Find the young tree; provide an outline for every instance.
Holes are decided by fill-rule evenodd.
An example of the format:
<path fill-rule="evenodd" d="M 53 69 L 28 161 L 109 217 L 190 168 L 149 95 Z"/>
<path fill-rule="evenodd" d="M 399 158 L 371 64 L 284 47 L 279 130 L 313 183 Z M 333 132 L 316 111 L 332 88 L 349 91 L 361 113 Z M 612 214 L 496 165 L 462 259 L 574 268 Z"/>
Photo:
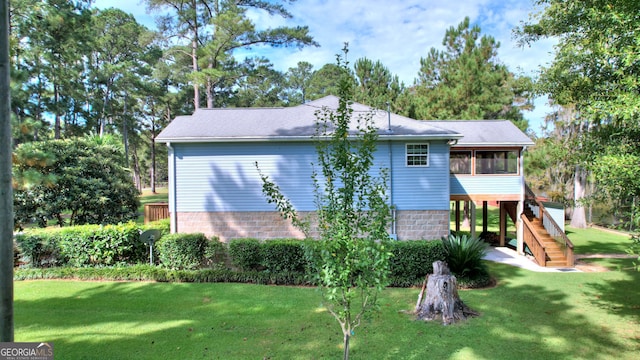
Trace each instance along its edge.
<path fill-rule="evenodd" d="M 373 123 L 371 114 L 355 116 L 352 107 L 353 81 L 346 64 L 338 55 L 338 67 L 343 72 L 339 84 L 339 104 L 337 109 L 322 109 L 317 116 L 316 138 L 319 170 L 315 170 L 313 177 L 316 195 L 319 239 L 317 243 L 316 256 L 317 279 L 321 288 L 325 306 L 341 326 L 344 338 L 344 359 L 348 359 L 350 338 L 365 316 L 376 308 L 378 295 L 388 283 L 389 249 L 388 222 L 391 214 L 386 193 L 388 185 L 386 169 L 380 169 L 377 176 L 372 175 L 378 130 Z M 294 208 L 267 176 L 261 174 L 263 181 L 263 191 L 270 202 L 274 202 L 285 217 L 293 218 L 295 224 L 302 224 Z"/>

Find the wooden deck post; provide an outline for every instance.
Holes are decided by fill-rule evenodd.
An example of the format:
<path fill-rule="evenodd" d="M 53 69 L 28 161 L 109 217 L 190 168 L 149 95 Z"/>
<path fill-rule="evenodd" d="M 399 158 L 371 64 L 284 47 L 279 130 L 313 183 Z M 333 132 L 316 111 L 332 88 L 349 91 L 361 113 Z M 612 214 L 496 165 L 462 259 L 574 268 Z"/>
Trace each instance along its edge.
<path fill-rule="evenodd" d="M 506 217 L 508 216 L 505 208 L 505 204 L 502 200 L 499 203 L 499 244 L 500 248 L 505 246 L 506 231 L 507 227 L 506 225 L 507 221 Z"/>
<path fill-rule="evenodd" d="M 476 206 L 475 201 L 470 201 L 470 214 L 471 212 L 470 218 L 471 216 L 470 223 L 470 227 L 471 237 L 474 238 L 476 237 Z"/>
<path fill-rule="evenodd" d="M 483 207 L 483 233 L 485 233 L 485 235 L 488 231 L 488 201 L 483 201 L 482 205 Z"/>
<path fill-rule="evenodd" d="M 460 224 L 461 220 L 460 215 L 461 215 L 460 210 L 460 202 L 461 201 L 457 200 L 455 202 L 455 230 L 456 232 L 460 232 Z"/>

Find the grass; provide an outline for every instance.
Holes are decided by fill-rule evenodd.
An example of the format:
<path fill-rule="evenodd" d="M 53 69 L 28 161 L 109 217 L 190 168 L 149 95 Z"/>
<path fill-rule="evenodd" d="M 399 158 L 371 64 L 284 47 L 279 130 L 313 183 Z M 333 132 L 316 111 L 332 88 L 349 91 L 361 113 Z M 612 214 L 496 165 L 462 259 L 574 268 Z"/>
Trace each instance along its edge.
<path fill-rule="evenodd" d="M 28 281 L 15 283 L 15 341 L 53 341 L 57 358 L 64 359 L 196 359 L 305 359 L 338 358 L 341 354 L 341 332 L 336 322 L 321 306 L 319 293 L 313 288 L 281 287 L 238 284 L 132 283 L 113 282 Z M 417 322 L 401 311 L 413 309 L 419 289 L 386 289 L 380 302 L 382 311 L 356 330 L 352 343 L 352 359 L 612 359 L 636 359 L 640 344 L 640 273 L 633 271 L 617 271 L 598 273 L 535 273 L 501 264 L 487 263 L 500 282 L 495 288 L 460 292 L 463 301 L 483 315 L 461 324 L 445 327 L 437 323 Z"/>
<path fill-rule="evenodd" d="M 56 359 L 196 359 L 306 359 L 337 358 L 341 356 L 342 335 L 338 325 L 322 307 L 319 292 L 315 288 L 265 286 L 241 284 L 201 284 L 134 282 L 32 281 L 15 282 L 15 341 L 49 341 L 54 343 Z M 419 289 L 386 289 L 380 299 L 381 311 L 358 328 L 351 342 L 351 355 L 353 359 L 631 359 L 636 359 L 640 346 L 640 273 L 628 270 L 632 259 L 587 259 L 615 271 L 594 273 L 537 273 L 488 261 L 489 271 L 499 280 L 495 288 L 459 292 L 464 302 L 482 315 L 461 324 L 445 327 L 439 324 L 414 321 L 405 311 L 413 309 Z M 578 253 L 621 253 L 628 245 L 627 237 L 591 229 L 567 229 Z M 166 193 L 141 198 L 145 203 L 166 200 Z"/>
<path fill-rule="evenodd" d="M 148 189 L 143 190 L 140 197 L 140 200 L 143 205 L 147 203 L 160 202 L 168 202 L 168 188 L 164 187 L 162 188 L 156 188 L 156 194 L 153 193 Z"/>
<path fill-rule="evenodd" d="M 623 254 L 631 245 L 630 236 L 626 234 L 608 231 L 604 231 L 596 228 L 581 229 L 566 227 L 566 233 L 574 245 L 574 252 L 577 254 Z"/>
<path fill-rule="evenodd" d="M 487 231 L 492 232 L 499 233 L 499 207 L 493 206 L 488 206 L 487 213 Z M 483 230 L 483 224 L 482 226 L 483 216 L 482 207 L 478 206 L 476 210 L 476 231 L 477 235 L 481 234 Z M 516 228 L 511 219 L 507 215 L 507 236 L 515 237 Z M 450 229 L 455 230 L 455 214 L 454 203 L 450 202 Z M 470 227 L 466 227 L 461 226 L 461 232 L 466 233 L 470 233 Z M 463 208 L 461 205 L 461 223 L 463 219 Z"/>

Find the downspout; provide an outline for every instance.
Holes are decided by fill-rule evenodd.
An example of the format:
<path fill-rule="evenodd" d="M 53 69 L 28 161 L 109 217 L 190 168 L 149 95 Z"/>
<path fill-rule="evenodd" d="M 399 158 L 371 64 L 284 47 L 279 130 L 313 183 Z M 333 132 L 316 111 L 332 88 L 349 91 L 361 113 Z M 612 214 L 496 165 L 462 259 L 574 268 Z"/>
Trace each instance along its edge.
<path fill-rule="evenodd" d="M 177 196 L 176 191 L 177 187 L 176 182 L 176 164 L 175 149 L 172 147 L 170 142 L 167 142 L 169 161 L 168 167 L 169 173 L 169 203 L 170 225 L 170 232 L 175 233 L 178 231 L 177 226 L 177 207 L 176 202 Z"/>
<path fill-rule="evenodd" d="M 398 240 L 397 234 L 396 223 L 396 210 L 394 202 L 393 191 L 393 163 L 392 142 L 390 138 L 388 142 L 389 166 L 389 198 L 391 213 L 391 221 L 390 238 L 394 240 Z M 388 124 L 387 131 L 388 134 L 392 134 L 393 132 L 391 128 L 391 121 L 390 104 L 388 101 L 387 104 Z"/>

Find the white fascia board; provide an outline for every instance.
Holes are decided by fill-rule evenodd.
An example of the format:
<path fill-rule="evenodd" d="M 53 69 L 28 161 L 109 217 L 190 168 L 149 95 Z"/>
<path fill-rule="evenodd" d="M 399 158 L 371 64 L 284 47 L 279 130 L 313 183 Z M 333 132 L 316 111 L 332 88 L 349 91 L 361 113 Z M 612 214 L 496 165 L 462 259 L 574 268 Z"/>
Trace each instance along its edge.
<path fill-rule="evenodd" d="M 182 143 L 231 142 L 298 142 L 311 141 L 316 138 L 312 136 L 276 136 L 272 137 L 192 137 L 168 138 L 156 139 L 155 141 L 159 143 Z M 463 137 L 461 134 L 457 134 L 421 135 L 392 135 L 382 134 L 378 136 L 378 140 L 407 141 L 453 140 L 459 139 Z M 330 139 L 330 136 L 325 136 L 324 139 Z"/>

